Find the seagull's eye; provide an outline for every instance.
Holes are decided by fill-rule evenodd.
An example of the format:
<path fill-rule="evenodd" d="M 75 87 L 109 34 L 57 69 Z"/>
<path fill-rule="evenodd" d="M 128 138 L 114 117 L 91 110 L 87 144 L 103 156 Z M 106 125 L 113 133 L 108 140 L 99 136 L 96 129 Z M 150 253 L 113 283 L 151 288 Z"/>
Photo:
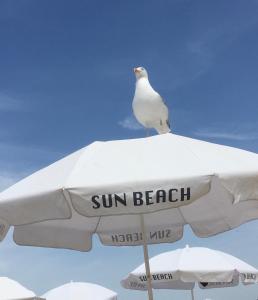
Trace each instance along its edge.
<path fill-rule="evenodd" d="M 142 72 L 144 69 L 142 66 L 141 68 Z"/>

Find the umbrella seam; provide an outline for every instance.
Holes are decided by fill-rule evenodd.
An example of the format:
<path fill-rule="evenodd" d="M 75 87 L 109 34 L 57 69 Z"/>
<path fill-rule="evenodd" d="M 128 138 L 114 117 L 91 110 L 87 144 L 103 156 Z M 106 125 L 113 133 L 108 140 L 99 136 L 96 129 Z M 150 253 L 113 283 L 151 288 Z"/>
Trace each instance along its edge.
<path fill-rule="evenodd" d="M 101 216 L 99 216 L 98 219 L 97 223 L 93 232 L 93 234 L 96 234 L 97 232 L 97 230 L 101 220 Z"/>
<path fill-rule="evenodd" d="M 98 147 L 96 148 L 98 149 L 100 145 L 103 146 L 103 142 L 95 142 L 86 147 L 89 149 L 90 147 L 91 152 L 88 156 L 86 160 L 88 162 L 92 157 L 93 156 L 95 155 L 96 151 L 92 151 L 93 146 L 94 147 Z M 64 187 L 65 186 L 67 186 L 67 184 L 69 181 L 69 180 L 73 174 L 74 171 L 82 157 L 84 153 L 86 150 L 87 151 L 85 147 L 85 151 L 82 151 L 84 152 L 80 155 L 72 168 L 72 169 L 69 175 L 65 181 Z"/>

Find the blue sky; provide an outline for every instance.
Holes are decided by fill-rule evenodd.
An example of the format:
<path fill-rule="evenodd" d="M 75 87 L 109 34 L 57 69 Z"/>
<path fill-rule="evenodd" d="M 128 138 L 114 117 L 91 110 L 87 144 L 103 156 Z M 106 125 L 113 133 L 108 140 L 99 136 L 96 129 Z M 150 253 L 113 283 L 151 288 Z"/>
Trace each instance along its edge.
<path fill-rule="evenodd" d="M 195 0 L 165 0 L 95 1 L 79 0 L 70 1 L 62 0 L 0 0 L 0 190 L 5 188 L 30 173 L 96 140 L 122 139 L 140 137 L 146 134 L 133 118 L 131 108 L 135 79 L 131 68 L 141 65 L 147 68 L 152 85 L 164 97 L 170 110 L 170 119 L 173 132 L 179 134 L 258 152 L 258 56 L 258 0 Z M 142 293 L 122 290 L 119 285 L 120 278 L 143 261 L 141 247 L 127 248 L 103 247 L 95 238 L 94 249 L 88 253 L 81 253 L 65 250 L 40 249 L 15 246 L 10 235 L 0 246 L 0 275 L 10 276 L 39 293 L 71 280 L 96 282 L 119 292 L 121 300 L 142 299 L 146 296 Z M 207 239 L 195 238 L 190 229 L 186 229 L 184 237 L 181 241 L 168 245 L 150 246 L 150 255 L 189 244 L 207 246 L 233 254 L 258 267 L 258 220 L 244 225 L 235 230 Z M 258 295 L 258 286 L 206 291 L 197 290 L 198 299 L 255 299 Z M 157 291 L 155 299 L 191 299 L 187 292 Z"/>

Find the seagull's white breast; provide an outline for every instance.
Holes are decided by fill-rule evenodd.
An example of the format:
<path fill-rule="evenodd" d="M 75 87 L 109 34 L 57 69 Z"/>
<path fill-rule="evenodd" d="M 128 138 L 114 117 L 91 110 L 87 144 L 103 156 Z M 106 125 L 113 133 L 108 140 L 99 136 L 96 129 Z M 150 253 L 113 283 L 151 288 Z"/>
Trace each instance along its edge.
<path fill-rule="evenodd" d="M 161 119 L 167 120 L 168 116 L 168 110 L 163 101 L 161 97 L 151 86 L 147 78 L 142 78 L 137 80 L 134 98 L 132 104 L 134 113 L 136 118 L 143 126 L 148 127 L 156 127 L 157 124 L 159 124 Z"/>

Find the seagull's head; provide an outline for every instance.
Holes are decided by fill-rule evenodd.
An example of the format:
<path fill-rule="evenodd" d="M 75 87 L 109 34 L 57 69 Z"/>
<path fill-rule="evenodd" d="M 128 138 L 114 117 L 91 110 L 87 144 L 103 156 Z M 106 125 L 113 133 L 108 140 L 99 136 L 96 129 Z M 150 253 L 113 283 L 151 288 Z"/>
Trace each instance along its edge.
<path fill-rule="evenodd" d="M 148 78 L 148 74 L 145 68 L 143 67 L 136 67 L 135 69 L 134 67 L 134 72 L 137 79 L 142 78 Z"/>

